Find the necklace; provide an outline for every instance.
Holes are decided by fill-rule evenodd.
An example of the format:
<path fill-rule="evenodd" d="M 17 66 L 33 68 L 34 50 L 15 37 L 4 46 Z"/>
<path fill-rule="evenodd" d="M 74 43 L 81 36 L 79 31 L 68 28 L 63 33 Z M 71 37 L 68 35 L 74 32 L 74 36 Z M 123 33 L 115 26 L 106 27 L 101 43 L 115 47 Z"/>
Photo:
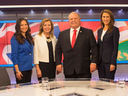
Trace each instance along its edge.
<path fill-rule="evenodd" d="M 46 40 L 47 42 L 51 42 L 51 38 L 47 38 L 46 36 Z"/>

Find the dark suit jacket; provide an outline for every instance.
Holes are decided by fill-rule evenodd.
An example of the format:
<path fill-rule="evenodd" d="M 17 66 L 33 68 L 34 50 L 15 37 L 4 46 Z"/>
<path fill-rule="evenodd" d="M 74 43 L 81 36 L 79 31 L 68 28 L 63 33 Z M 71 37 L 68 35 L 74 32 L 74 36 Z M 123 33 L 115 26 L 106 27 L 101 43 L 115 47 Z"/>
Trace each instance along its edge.
<path fill-rule="evenodd" d="M 58 39 L 58 41 L 56 47 L 55 58 L 56 56 L 56 63 L 57 65 L 61 64 L 61 60 L 62 54 L 63 52 L 64 57 L 63 64 L 64 70 L 64 74 L 68 75 L 72 75 L 74 71 L 75 70 L 77 74 L 91 73 L 90 72 L 90 62 L 91 64 L 90 55 L 90 49 L 92 52 L 92 61 L 93 63 L 97 63 L 98 59 L 98 54 L 97 50 L 98 51 L 95 38 L 93 34 L 92 30 L 81 27 L 78 35 L 73 49 L 71 48 L 70 37 L 70 29 L 68 29 L 62 32 L 60 32 Z"/>
<path fill-rule="evenodd" d="M 119 29 L 117 27 L 113 27 L 113 28 L 112 32 L 108 33 L 108 31 L 106 32 L 103 38 L 103 41 L 101 41 L 101 36 L 103 29 L 104 28 L 99 29 L 98 32 L 98 39 L 99 53 L 99 62 L 102 60 L 104 63 L 116 65 L 116 62 L 118 50 L 119 35 Z"/>

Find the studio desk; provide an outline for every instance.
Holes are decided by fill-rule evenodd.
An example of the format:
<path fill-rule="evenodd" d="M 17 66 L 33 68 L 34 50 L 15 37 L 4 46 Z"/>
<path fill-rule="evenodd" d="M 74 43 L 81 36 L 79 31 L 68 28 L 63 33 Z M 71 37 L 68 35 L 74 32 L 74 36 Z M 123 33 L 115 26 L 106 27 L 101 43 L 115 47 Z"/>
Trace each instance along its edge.
<path fill-rule="evenodd" d="M 50 79 L 47 85 L 47 87 L 43 87 L 42 83 L 37 83 L 39 82 L 33 83 L 29 83 L 13 85 L 6 86 L 0 87 L 0 96 L 128 96 L 128 85 L 126 81 L 125 85 L 126 84 L 124 88 L 122 88 L 118 86 L 118 82 L 114 82 L 113 80 L 103 79 L 97 79 L 79 78 L 72 78 L 64 79 L 58 78 L 60 79 Z"/>

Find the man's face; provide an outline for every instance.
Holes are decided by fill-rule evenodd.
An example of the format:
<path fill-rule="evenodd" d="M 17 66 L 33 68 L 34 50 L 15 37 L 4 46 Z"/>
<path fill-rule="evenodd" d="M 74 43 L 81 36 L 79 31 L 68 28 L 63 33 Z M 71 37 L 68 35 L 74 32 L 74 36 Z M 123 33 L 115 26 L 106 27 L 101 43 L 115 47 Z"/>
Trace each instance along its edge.
<path fill-rule="evenodd" d="M 80 22 L 81 20 L 77 13 L 71 13 L 69 16 L 69 23 L 71 28 L 76 29 L 80 26 Z"/>

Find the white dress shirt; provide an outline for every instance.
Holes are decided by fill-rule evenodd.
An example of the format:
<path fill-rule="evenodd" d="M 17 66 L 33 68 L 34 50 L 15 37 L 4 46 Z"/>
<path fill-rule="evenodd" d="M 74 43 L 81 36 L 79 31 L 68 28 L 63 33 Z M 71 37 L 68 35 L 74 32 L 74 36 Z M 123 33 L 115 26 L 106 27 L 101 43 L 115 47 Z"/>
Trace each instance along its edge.
<path fill-rule="evenodd" d="M 72 37 L 75 29 L 76 31 L 77 29 L 76 33 L 76 38 L 77 38 L 80 28 L 80 26 L 76 29 L 70 28 L 70 43 L 72 43 Z"/>
<path fill-rule="evenodd" d="M 103 41 L 103 38 L 107 30 L 104 31 L 103 29 L 101 37 L 101 41 Z"/>

